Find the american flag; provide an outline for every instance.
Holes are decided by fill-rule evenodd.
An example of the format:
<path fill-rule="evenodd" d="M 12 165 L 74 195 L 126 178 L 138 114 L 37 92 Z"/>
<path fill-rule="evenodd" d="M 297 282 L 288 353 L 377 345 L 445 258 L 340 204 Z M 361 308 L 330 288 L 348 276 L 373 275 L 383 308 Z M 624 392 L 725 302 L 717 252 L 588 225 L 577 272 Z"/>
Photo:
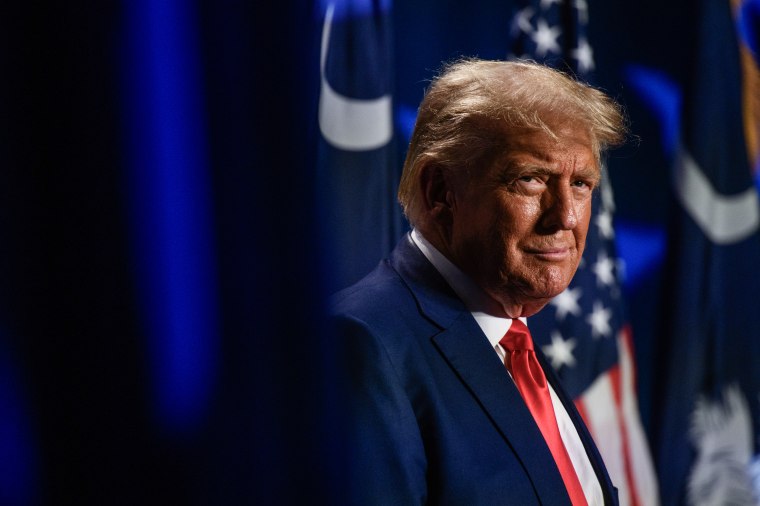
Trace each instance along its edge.
<path fill-rule="evenodd" d="M 621 505 L 659 505 L 658 488 L 648 444 L 642 427 L 637 401 L 631 332 L 627 322 L 621 291 L 622 264 L 616 253 L 613 221 L 614 203 L 611 186 L 605 175 L 600 190 L 594 195 L 593 212 L 583 259 L 573 282 L 543 310 L 529 321 L 532 333 L 582 414 L 600 450 L 614 485 L 618 488 Z M 531 59 L 566 71 L 585 81 L 591 81 L 595 66 L 593 50 L 586 36 L 589 14 L 586 0 L 536 0 L 524 3 L 515 11 L 510 29 L 510 58 Z"/>

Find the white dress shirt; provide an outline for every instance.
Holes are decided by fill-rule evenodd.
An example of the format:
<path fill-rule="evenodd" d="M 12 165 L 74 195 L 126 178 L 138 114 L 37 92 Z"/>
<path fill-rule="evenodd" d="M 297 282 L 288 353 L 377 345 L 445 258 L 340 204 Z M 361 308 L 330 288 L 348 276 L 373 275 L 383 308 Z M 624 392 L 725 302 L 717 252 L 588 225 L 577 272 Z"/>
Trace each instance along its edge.
<path fill-rule="evenodd" d="M 415 229 L 411 233 L 412 239 L 422 252 L 465 304 L 488 339 L 503 364 L 505 356 L 505 351 L 499 342 L 509 329 L 512 323 L 511 319 L 492 316 L 479 309 L 489 306 L 485 301 L 489 296 L 481 289 L 464 273 L 442 254 Z M 564 406 L 557 396 L 553 388 L 549 385 L 551 397 L 561 436 L 581 484 L 589 506 L 603 505 L 604 501 L 601 487 L 581 440 Z M 526 318 L 520 318 L 525 324 Z M 509 373 L 505 366 L 505 371 Z"/>

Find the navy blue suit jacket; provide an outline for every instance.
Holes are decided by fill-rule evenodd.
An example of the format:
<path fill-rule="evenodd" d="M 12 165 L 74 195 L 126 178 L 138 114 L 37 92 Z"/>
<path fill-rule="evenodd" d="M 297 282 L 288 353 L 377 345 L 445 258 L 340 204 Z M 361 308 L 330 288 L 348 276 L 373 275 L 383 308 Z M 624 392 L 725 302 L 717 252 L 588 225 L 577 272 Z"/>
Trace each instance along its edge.
<path fill-rule="evenodd" d="M 466 307 L 407 235 L 384 261 L 363 280 L 333 296 L 331 315 L 339 341 L 348 426 L 350 473 L 344 479 L 355 504 L 552 505 L 571 504 L 553 459 L 533 418 L 493 348 Z M 576 426 L 599 479 L 607 504 L 617 504 L 617 496 L 594 444 L 572 402 L 567 397 L 541 356 L 544 370 Z"/>

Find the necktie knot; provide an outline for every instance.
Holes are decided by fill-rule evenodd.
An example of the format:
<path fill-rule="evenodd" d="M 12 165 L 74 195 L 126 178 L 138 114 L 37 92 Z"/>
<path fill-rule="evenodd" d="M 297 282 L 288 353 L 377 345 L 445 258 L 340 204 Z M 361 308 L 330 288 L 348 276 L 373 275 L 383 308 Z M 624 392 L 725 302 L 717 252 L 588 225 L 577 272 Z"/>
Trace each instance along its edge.
<path fill-rule="evenodd" d="M 527 327 L 523 322 L 517 319 L 513 319 L 509 330 L 501 340 L 500 343 L 508 352 L 521 351 L 534 351 L 533 342 Z"/>

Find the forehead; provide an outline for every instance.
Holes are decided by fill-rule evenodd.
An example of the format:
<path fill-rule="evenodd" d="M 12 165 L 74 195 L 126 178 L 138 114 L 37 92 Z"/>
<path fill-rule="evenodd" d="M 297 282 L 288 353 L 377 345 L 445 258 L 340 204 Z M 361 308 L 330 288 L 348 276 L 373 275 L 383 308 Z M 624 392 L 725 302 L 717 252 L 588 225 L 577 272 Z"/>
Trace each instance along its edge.
<path fill-rule="evenodd" d="M 585 130 L 566 127 L 550 132 L 533 129 L 514 129 L 505 131 L 503 148 L 496 158 L 497 164 L 503 167 L 509 166 L 538 165 L 547 167 L 572 165 L 574 168 L 586 170 L 599 168 L 594 152 L 590 134 Z"/>

